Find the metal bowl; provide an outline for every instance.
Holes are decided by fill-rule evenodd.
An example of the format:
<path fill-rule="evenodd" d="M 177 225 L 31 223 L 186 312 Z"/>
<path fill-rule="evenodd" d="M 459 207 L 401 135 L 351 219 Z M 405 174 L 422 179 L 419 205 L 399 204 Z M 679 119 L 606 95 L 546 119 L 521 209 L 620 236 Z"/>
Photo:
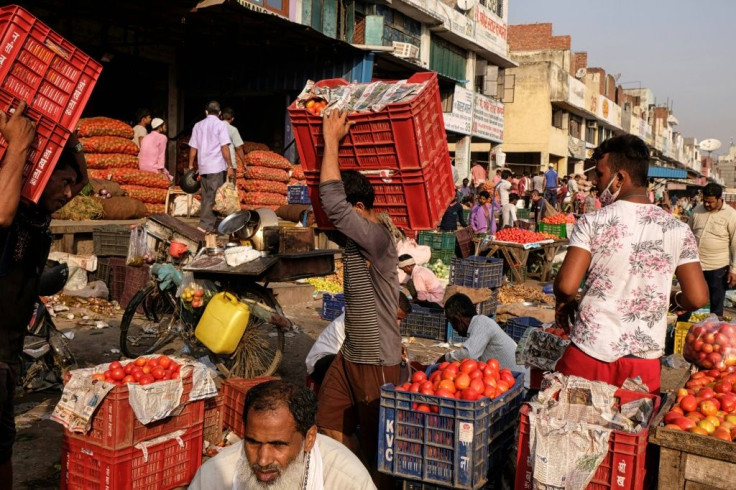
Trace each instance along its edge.
<path fill-rule="evenodd" d="M 225 250 L 221 247 L 206 247 L 205 252 L 208 256 L 219 255 L 223 254 Z"/>
<path fill-rule="evenodd" d="M 218 233 L 225 235 L 231 235 L 243 229 L 252 218 L 251 212 L 247 210 L 241 210 L 229 215 L 221 221 L 218 227 Z"/>

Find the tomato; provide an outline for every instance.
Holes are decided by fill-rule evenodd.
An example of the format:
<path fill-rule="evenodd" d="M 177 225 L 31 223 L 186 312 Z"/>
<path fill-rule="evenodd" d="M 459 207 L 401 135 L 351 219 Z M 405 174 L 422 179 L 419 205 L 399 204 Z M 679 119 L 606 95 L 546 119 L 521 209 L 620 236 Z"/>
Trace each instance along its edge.
<path fill-rule="evenodd" d="M 153 368 L 152 366 L 148 365 L 144 365 L 141 369 L 144 374 L 150 374 Z"/>
<path fill-rule="evenodd" d="M 165 375 L 165 370 L 160 367 L 156 367 L 152 370 L 151 374 L 153 375 L 154 379 L 158 380 L 162 379 Z"/>
<path fill-rule="evenodd" d="M 420 383 L 412 383 L 412 384 L 409 389 L 409 392 L 416 393 L 418 393 L 420 389 Z"/>
<path fill-rule="evenodd" d="M 472 388 L 468 388 L 464 390 L 463 389 L 461 396 L 463 400 L 473 401 L 478 399 L 480 395 L 479 392 Z"/>
<path fill-rule="evenodd" d="M 430 412 L 430 409 L 428 405 L 426 404 L 419 404 L 416 409 L 417 411 L 424 412 Z"/>
<path fill-rule="evenodd" d="M 687 395 L 680 401 L 680 405 L 685 412 L 691 412 L 697 409 L 697 401 L 693 395 Z"/>
<path fill-rule="evenodd" d="M 460 370 L 462 372 L 468 374 L 477 369 L 477 362 L 473 360 L 467 359 L 466 359 L 461 363 Z"/>
<path fill-rule="evenodd" d="M 163 355 L 158 358 L 158 365 L 164 369 L 168 369 L 170 366 L 172 362 L 172 360 L 168 357 L 164 355 Z"/>
<path fill-rule="evenodd" d="M 732 386 L 730 382 L 721 380 L 714 384 L 713 390 L 717 393 L 727 393 L 731 392 L 732 388 Z"/>
<path fill-rule="evenodd" d="M 447 369 L 442 372 L 441 379 L 444 380 L 454 380 L 457 375 L 457 371 L 451 370 L 452 369 Z"/>
<path fill-rule="evenodd" d="M 412 381 L 415 383 L 421 383 L 427 380 L 427 378 L 424 372 L 420 371 L 416 371 L 412 376 Z"/>
<path fill-rule="evenodd" d="M 126 364 L 123 370 L 127 374 L 132 374 L 134 368 L 136 367 L 134 363 L 132 362 L 127 364 Z"/>
<path fill-rule="evenodd" d="M 497 385 L 497 392 L 499 395 L 504 393 L 508 391 L 510 387 L 509 386 L 505 381 L 499 381 Z"/>
<path fill-rule="evenodd" d="M 135 377 L 131 375 L 126 375 L 122 380 L 122 381 L 124 384 L 131 383 L 135 383 L 136 381 Z"/>
<path fill-rule="evenodd" d="M 121 380 L 125 377 L 125 373 L 123 369 L 119 368 L 116 368 L 111 371 L 110 377 L 114 380 L 116 381 Z"/>
<path fill-rule="evenodd" d="M 475 378 L 482 379 L 483 377 L 483 372 L 479 369 L 475 369 L 475 370 L 469 373 L 469 375 L 471 378 L 472 379 L 477 379 Z"/>
<path fill-rule="evenodd" d="M 439 365 L 438 370 L 441 371 L 447 368 L 450 364 L 451 363 L 444 361 L 446 362 L 443 362 Z"/>
<path fill-rule="evenodd" d="M 673 422 L 678 419 L 683 417 L 683 415 L 677 412 L 671 411 L 670 411 L 665 414 L 663 421 L 664 420 L 665 424 L 675 423 Z"/>
<path fill-rule="evenodd" d="M 714 429 L 716 430 L 710 435 L 715 438 L 721 439 L 727 441 L 731 442 L 731 436 L 729 431 L 725 429 L 719 428 Z"/>
<path fill-rule="evenodd" d="M 442 388 L 439 389 L 434 392 L 436 396 L 448 398 L 453 398 L 454 393 Z M 454 391 L 454 387 L 453 385 L 453 389 Z"/>
<path fill-rule="evenodd" d="M 138 382 L 139 382 L 144 375 L 142 371 L 138 370 L 140 371 L 134 371 L 132 375 L 135 381 Z"/>
<path fill-rule="evenodd" d="M 118 361 L 114 361 L 110 363 L 108 369 L 111 371 L 115 369 L 121 369 L 123 368 L 122 364 Z"/>
<path fill-rule="evenodd" d="M 701 413 L 706 416 L 717 414 L 718 408 L 715 401 L 708 399 L 709 400 L 704 400 L 700 402 L 698 408 Z"/>
<path fill-rule="evenodd" d="M 150 366 L 152 369 L 158 366 L 158 360 L 157 358 L 153 358 L 148 360 L 147 366 Z"/>
<path fill-rule="evenodd" d="M 105 381 L 105 375 L 101 373 L 97 373 L 92 375 L 92 379 L 98 381 Z"/>
<path fill-rule="evenodd" d="M 673 423 L 682 429 L 682 430 L 687 431 L 696 426 L 696 422 L 689 418 L 685 417 L 682 417 L 675 419 Z"/>
<path fill-rule="evenodd" d="M 442 380 L 439 384 L 438 388 L 440 389 L 438 390 L 445 390 L 452 394 L 454 394 L 456 390 L 455 383 L 451 380 Z"/>
<path fill-rule="evenodd" d="M 140 357 L 135 360 L 135 365 L 139 367 L 142 367 L 146 365 L 148 361 L 149 360 L 143 357 Z"/>
<path fill-rule="evenodd" d="M 500 379 L 506 383 L 509 387 L 511 387 L 515 384 L 515 380 L 512 373 L 510 371 L 504 370 L 505 371 L 501 373 L 501 377 Z"/>
<path fill-rule="evenodd" d="M 171 375 L 171 379 L 178 379 L 180 378 L 180 374 L 177 370 L 177 372 L 173 372 Z"/>
<path fill-rule="evenodd" d="M 164 380 L 170 380 L 171 378 L 171 372 L 166 370 L 163 378 L 161 379 Z"/>
<path fill-rule="evenodd" d="M 709 421 L 705 420 L 702 420 L 696 425 L 700 428 L 706 431 L 708 435 L 709 434 L 712 434 L 715 430 L 715 428 Z"/>
<path fill-rule="evenodd" d="M 482 380 L 478 378 L 471 379 L 471 381 L 469 387 L 469 388 L 474 390 L 480 394 L 484 392 L 486 387 Z"/>
<path fill-rule="evenodd" d="M 483 396 L 493 399 L 496 395 L 496 389 L 495 387 L 486 385 L 485 389 L 483 393 Z"/>
<path fill-rule="evenodd" d="M 678 425 L 674 424 L 665 424 L 663 428 L 672 430 L 676 430 L 680 431 L 682 430 Z"/>
<path fill-rule="evenodd" d="M 145 375 L 140 379 L 139 384 L 142 385 L 147 385 L 152 383 L 155 381 L 152 375 Z"/>
<path fill-rule="evenodd" d="M 460 373 L 454 380 L 456 389 L 461 391 L 465 390 L 469 387 L 471 380 L 468 374 L 464 373 Z"/>

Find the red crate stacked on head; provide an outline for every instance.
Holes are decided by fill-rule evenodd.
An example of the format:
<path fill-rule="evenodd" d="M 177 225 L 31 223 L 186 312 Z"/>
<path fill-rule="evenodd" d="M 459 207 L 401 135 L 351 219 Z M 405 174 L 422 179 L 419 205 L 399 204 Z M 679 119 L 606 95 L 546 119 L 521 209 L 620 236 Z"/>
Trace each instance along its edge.
<path fill-rule="evenodd" d="M 647 445 L 649 430 L 649 422 L 646 427 L 637 433 L 632 433 L 615 430 L 610 435 L 608 453 L 597 469 L 586 490 L 606 490 L 610 489 L 643 490 L 651 487 L 651 480 L 656 463 L 656 456 L 652 454 L 652 447 Z M 529 406 L 525 404 L 521 407 L 515 489 L 521 489 L 531 488 L 531 474 L 532 470 L 529 444 L 530 436 Z M 660 405 L 660 397 L 653 395 L 620 389 L 615 393 L 620 405 L 645 397 L 653 400 L 654 408 L 650 420 L 658 413 Z"/>
<path fill-rule="evenodd" d="M 426 83 L 425 87 L 408 101 L 390 104 L 378 112 L 350 114 L 349 119 L 355 122 L 341 144 L 338 157 L 341 170 L 358 170 L 365 174 L 372 183 L 376 196 L 374 205 L 377 212 L 388 212 L 397 227 L 412 230 L 428 230 L 436 227 L 455 193 L 436 73 L 418 73 L 407 79 L 408 83 Z M 292 105 L 288 109 L 300 157 L 303 164 L 317 223 L 322 228 L 333 228 L 321 207 L 319 196 L 319 172 L 324 146 L 322 135 L 322 119 Z M 348 84 L 344 79 L 318 81 L 319 86 L 335 86 Z"/>
<path fill-rule="evenodd" d="M 0 8 L 0 110 L 6 111 L 16 107 L 21 98 L 27 101 L 29 108 L 26 115 L 37 122 L 37 134 L 24 173 L 24 184 L 22 195 L 26 200 L 37 202 L 68 138 L 78 121 L 101 71 L 102 66 L 21 7 L 12 5 Z M 0 137 L 0 158 L 4 153 L 7 143 Z"/>

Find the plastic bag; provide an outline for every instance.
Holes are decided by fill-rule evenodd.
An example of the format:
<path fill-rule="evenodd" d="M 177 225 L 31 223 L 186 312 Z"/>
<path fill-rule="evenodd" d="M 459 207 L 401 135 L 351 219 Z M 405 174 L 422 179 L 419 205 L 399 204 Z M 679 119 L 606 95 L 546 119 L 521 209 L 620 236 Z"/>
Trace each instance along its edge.
<path fill-rule="evenodd" d="M 683 353 L 685 359 L 705 369 L 713 369 L 732 372 L 736 371 L 736 324 L 720 321 L 716 315 L 711 314 L 703 321 L 694 325 L 690 328 L 686 337 Z"/>
<path fill-rule="evenodd" d="M 222 215 L 226 216 L 241 210 L 238 192 L 234 183 L 230 182 L 226 182 L 216 190 L 215 201 L 213 207 L 213 211 Z"/>
<path fill-rule="evenodd" d="M 102 281 L 96 281 L 89 283 L 84 287 L 80 289 L 68 290 L 70 289 L 64 289 L 64 294 L 70 296 L 89 298 L 103 298 L 107 299 L 109 296 L 109 291 L 107 285 Z"/>
<path fill-rule="evenodd" d="M 131 229 L 131 234 L 129 242 L 129 246 L 126 264 L 133 266 L 141 266 L 145 263 L 152 261 L 153 257 L 152 253 L 148 250 L 147 241 L 147 234 L 145 228 L 141 226 L 136 226 Z"/>
<path fill-rule="evenodd" d="M 195 280 L 192 272 L 184 272 L 180 287 L 177 291 L 177 295 L 180 299 L 183 307 L 190 312 L 203 312 L 202 308 L 206 306 L 211 298 L 218 292 L 218 288 L 212 281 L 199 279 Z"/>
<path fill-rule="evenodd" d="M 87 271 L 80 267 L 75 267 L 71 266 L 69 269 L 68 277 L 67 281 L 64 286 L 64 290 L 79 290 L 85 288 L 87 285 L 88 280 L 87 275 Z"/>

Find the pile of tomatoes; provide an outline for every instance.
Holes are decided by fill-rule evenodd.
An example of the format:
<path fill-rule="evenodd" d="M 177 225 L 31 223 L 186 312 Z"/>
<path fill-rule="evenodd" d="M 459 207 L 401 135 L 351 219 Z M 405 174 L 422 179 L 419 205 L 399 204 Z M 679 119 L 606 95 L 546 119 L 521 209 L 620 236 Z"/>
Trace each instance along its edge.
<path fill-rule="evenodd" d="M 321 116 L 322 112 L 327 105 L 327 101 L 323 99 L 311 99 L 305 103 L 305 107 L 307 111 L 316 116 Z"/>
<path fill-rule="evenodd" d="M 548 224 L 574 224 L 577 222 L 572 214 L 568 215 L 564 213 L 558 213 L 553 216 L 546 217 L 542 219 L 542 222 Z"/>
<path fill-rule="evenodd" d="M 549 239 L 557 239 L 558 237 L 549 233 L 535 232 L 518 228 L 506 228 L 497 232 L 495 236 L 495 240 L 502 241 L 520 243 L 524 244 L 527 243 L 534 243 Z"/>
<path fill-rule="evenodd" d="M 94 380 L 107 382 L 120 386 L 130 383 L 136 383 L 142 385 L 147 385 L 159 381 L 174 379 L 179 379 L 181 367 L 178 363 L 167 356 L 163 355 L 159 357 L 150 358 L 140 357 L 133 361 L 123 364 L 119 361 L 115 361 L 109 364 L 108 369 L 103 373 L 98 373 L 91 376 Z"/>
<path fill-rule="evenodd" d="M 515 378 L 509 369 L 501 369 L 498 360 L 492 358 L 487 363 L 466 359 L 461 362 L 457 361 L 441 363 L 428 379 L 424 372 L 418 371 L 414 373 L 411 381 L 395 388 L 399 391 L 405 391 L 448 398 L 452 398 L 473 401 L 486 397 L 493 399 L 505 393 L 515 385 Z M 414 409 L 427 412 L 432 411 L 437 411 L 437 407 L 416 403 Z"/>
<path fill-rule="evenodd" d="M 706 369 L 727 370 L 731 372 L 736 371 L 736 325 L 712 320 L 707 320 L 690 328 L 686 337 L 683 352 L 685 359 L 695 363 L 700 367 Z"/>
<path fill-rule="evenodd" d="M 543 330 L 546 332 L 556 336 L 564 340 L 569 340 L 570 338 L 566 331 L 564 329 L 555 327 L 548 327 Z"/>
<path fill-rule="evenodd" d="M 677 391 L 677 403 L 664 415 L 665 428 L 693 433 L 717 438 L 728 441 L 736 440 L 736 382 L 736 374 L 725 371 L 710 370 L 695 372 L 683 387 Z"/>

